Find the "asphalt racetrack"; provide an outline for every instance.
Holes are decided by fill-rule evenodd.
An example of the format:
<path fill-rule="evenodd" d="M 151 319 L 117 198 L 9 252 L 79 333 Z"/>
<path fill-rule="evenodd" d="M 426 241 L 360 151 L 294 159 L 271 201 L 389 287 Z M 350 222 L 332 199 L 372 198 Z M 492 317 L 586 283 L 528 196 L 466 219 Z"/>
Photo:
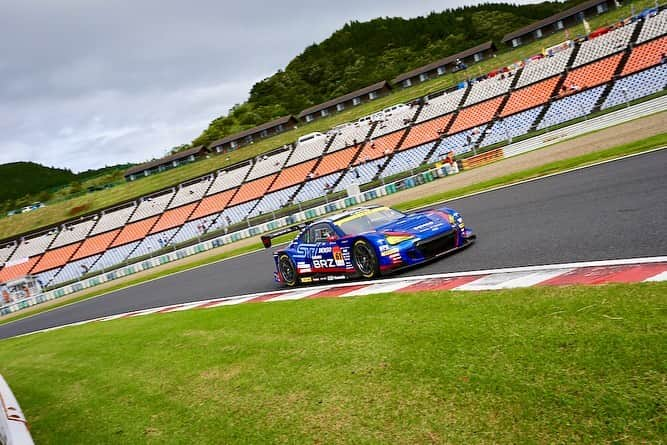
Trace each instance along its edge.
<path fill-rule="evenodd" d="M 466 222 L 478 235 L 477 243 L 465 250 L 419 268 L 401 272 L 403 276 L 570 262 L 665 255 L 667 250 L 667 149 L 538 180 L 446 203 L 461 212 Z M 272 250 L 265 250 L 170 276 L 36 315 L 0 326 L 0 338 L 4 338 L 69 323 L 135 310 L 224 296 L 275 290 L 279 287 L 273 280 Z"/>

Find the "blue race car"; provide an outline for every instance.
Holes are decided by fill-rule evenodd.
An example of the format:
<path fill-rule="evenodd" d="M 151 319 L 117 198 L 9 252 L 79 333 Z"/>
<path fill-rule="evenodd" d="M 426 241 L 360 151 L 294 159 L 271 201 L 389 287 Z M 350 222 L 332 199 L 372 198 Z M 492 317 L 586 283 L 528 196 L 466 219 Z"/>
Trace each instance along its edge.
<path fill-rule="evenodd" d="M 417 265 L 468 246 L 474 241 L 475 235 L 464 223 L 460 214 L 451 208 L 427 210 L 406 214 L 384 206 L 365 206 L 348 211 L 304 225 L 290 227 L 262 237 L 263 246 L 269 248 L 274 237 L 299 230 L 300 234 L 286 247 L 274 253 L 276 269 L 275 280 L 290 287 L 299 284 L 359 277 L 369 279 L 407 267 Z"/>

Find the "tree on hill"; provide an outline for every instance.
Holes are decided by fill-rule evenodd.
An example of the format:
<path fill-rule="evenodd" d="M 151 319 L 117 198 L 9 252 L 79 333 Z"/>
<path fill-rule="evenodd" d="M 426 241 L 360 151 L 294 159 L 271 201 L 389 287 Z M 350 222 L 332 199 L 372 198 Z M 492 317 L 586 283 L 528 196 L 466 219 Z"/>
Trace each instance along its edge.
<path fill-rule="evenodd" d="M 351 21 L 320 43 L 310 45 L 282 70 L 252 86 L 247 103 L 235 105 L 226 115 L 217 118 L 192 142 L 193 146 L 207 144 L 215 140 L 258 125 L 286 114 L 296 114 L 306 108 L 382 80 L 389 80 L 404 72 L 466 49 L 492 39 L 498 46 L 502 37 L 509 32 L 578 4 L 584 0 L 572 0 L 564 2 L 545 2 L 522 6 L 506 3 L 492 3 L 449 9 L 410 19 L 395 17 L 376 18 L 367 22 Z"/>
<path fill-rule="evenodd" d="M 24 196 L 46 191 L 51 188 L 65 185 L 75 180 L 76 176 L 71 170 L 43 166 L 32 162 L 17 162 L 0 165 L 0 178 L 2 178 L 2 185 L 0 188 L 0 201 L 14 201 Z"/>

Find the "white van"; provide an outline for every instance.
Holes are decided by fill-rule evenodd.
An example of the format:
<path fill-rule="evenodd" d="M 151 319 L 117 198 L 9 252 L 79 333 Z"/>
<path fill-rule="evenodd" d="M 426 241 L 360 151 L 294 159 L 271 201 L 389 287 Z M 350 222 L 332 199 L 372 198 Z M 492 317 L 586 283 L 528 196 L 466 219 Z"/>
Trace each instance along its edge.
<path fill-rule="evenodd" d="M 319 132 L 314 132 L 302 136 L 297 139 L 296 147 L 304 143 L 315 140 L 315 139 L 327 137 L 325 135 Z"/>

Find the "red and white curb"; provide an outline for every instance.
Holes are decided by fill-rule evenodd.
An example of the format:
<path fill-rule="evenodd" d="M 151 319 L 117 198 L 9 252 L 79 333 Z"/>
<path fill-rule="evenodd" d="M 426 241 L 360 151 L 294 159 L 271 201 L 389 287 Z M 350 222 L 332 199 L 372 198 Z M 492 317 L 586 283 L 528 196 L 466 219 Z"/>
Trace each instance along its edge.
<path fill-rule="evenodd" d="M 393 292 L 413 292 L 451 290 L 456 291 L 475 291 L 494 290 L 540 286 L 593 285 L 667 281 L 667 256 L 533 266 L 429 275 L 385 279 L 368 282 L 349 282 L 301 288 L 210 299 L 140 310 L 92 319 L 33 332 L 22 335 L 27 335 L 59 329 L 64 327 L 154 314 L 159 314 L 196 309 L 213 308 L 244 303 L 272 302 L 313 298 L 350 297 Z"/>

